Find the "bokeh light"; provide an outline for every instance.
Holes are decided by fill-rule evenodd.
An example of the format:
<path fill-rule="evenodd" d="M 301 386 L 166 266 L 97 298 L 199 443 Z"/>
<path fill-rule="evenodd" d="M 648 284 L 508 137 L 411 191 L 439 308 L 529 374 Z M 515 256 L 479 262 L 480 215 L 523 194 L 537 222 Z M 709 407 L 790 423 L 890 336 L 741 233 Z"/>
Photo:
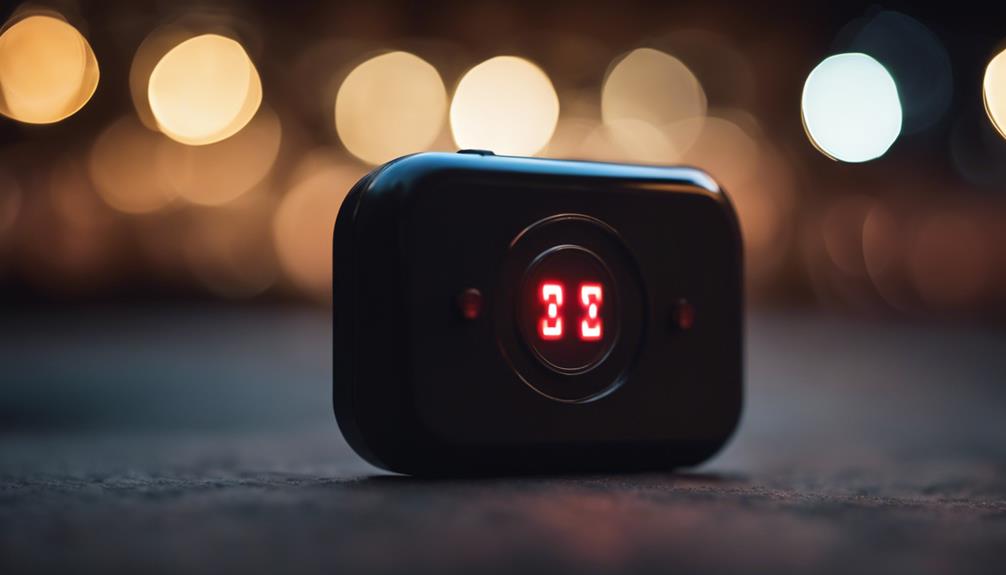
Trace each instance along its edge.
<path fill-rule="evenodd" d="M 950 135 L 950 153 L 954 167 L 963 180 L 977 187 L 985 188 L 990 191 L 1001 190 L 1006 179 L 1006 140 L 993 121 L 989 121 L 991 114 L 987 116 L 976 110 L 972 113 L 961 114 L 954 123 Z"/>
<path fill-rule="evenodd" d="M 123 221 L 98 198 L 87 179 L 87 165 L 72 155 L 50 158 L 49 169 L 45 176 L 32 182 L 31 201 L 26 207 L 23 234 L 31 234 L 31 230 L 45 229 L 44 241 L 39 241 L 38 234 L 22 236 L 22 245 L 30 281 L 53 293 L 78 294 L 93 292 L 114 284 L 121 269 L 121 254 L 127 244 L 118 225 Z"/>
<path fill-rule="evenodd" d="M 825 251 L 834 267 L 849 276 L 862 276 L 867 273 L 867 269 L 864 252 L 865 223 L 874 205 L 873 199 L 865 196 L 852 194 L 838 199 L 830 205 L 819 224 Z"/>
<path fill-rule="evenodd" d="M 983 80 L 983 97 L 985 108 L 989 118 L 999 134 L 1006 138 L 1006 49 L 994 56 L 986 67 Z"/>
<path fill-rule="evenodd" d="M 273 220 L 273 232 L 276 251 L 282 268 L 287 275 L 298 287 L 319 300 L 328 300 L 331 295 L 332 263 L 332 230 L 340 206 L 347 193 L 364 172 L 358 168 L 340 164 L 332 160 L 333 155 L 330 150 L 319 150 L 307 156 L 296 170 L 289 190 L 282 200 Z"/>
<path fill-rule="evenodd" d="M 338 134 L 348 150 L 363 161 L 373 164 L 379 164 L 403 155 L 427 149 L 443 128 L 447 107 L 447 93 L 440 75 L 432 65 L 415 55 L 400 51 L 380 55 L 363 62 L 349 74 L 339 89 L 335 105 L 335 121 Z"/>
<path fill-rule="evenodd" d="M 59 121 L 77 112 L 91 98 L 98 84 L 99 70 L 95 55 L 89 44 L 79 31 L 64 20 L 48 15 L 31 15 L 11 24 L 0 36 L 0 113 L 21 122 L 36 124 L 45 124 Z"/>
<path fill-rule="evenodd" d="M 847 162 L 865 162 L 883 155 L 896 140 L 901 131 L 902 113 L 898 92 L 894 80 L 884 66 L 868 55 L 859 53 L 848 53 L 828 57 L 811 71 L 804 86 L 801 104 L 803 123 L 810 141 L 823 153 L 831 158 Z"/>
<path fill-rule="evenodd" d="M 80 228 L 95 227 L 111 219 L 114 214 L 92 190 L 92 184 L 87 177 L 87 165 L 72 156 L 54 159 L 47 174 L 47 190 L 39 186 L 33 191 L 40 194 L 44 193 L 49 206 L 57 217 L 71 226 Z"/>
<path fill-rule="evenodd" d="M 610 127 L 628 120 L 646 123 L 661 130 L 674 123 L 704 117 L 707 110 L 707 102 L 703 88 L 689 68 L 677 58 L 663 52 L 648 48 L 640 48 L 627 54 L 613 65 L 604 81 L 601 96 L 601 113 L 603 122 Z M 698 135 L 697 131 L 675 133 L 672 147 L 679 152 L 685 151 Z M 632 146 L 645 147 L 651 138 L 640 129 L 642 140 Z M 622 145 L 627 145 L 628 134 L 623 134 L 620 138 Z M 665 162 L 675 160 L 666 157 Z"/>
<path fill-rule="evenodd" d="M 21 187 L 14 176 L 6 170 L 0 168 L 0 240 L 5 238 L 6 234 L 10 232 L 14 227 L 21 209 L 22 197 Z M 1 249 L 4 242 L 0 241 L 0 247 Z"/>
<path fill-rule="evenodd" d="M 712 110 L 707 118 L 694 118 L 676 123 L 672 126 L 683 133 L 698 134 L 694 143 L 681 157 L 682 163 L 698 166 L 712 174 L 726 190 L 737 212 L 744 242 L 748 287 L 764 284 L 773 275 L 784 259 L 792 230 L 795 195 L 792 171 L 787 159 L 763 137 L 756 121 L 743 111 L 729 110 Z"/>
<path fill-rule="evenodd" d="M 679 159 L 680 153 L 664 131 L 642 120 L 627 118 L 599 125 L 587 138 L 582 145 L 588 159 L 639 163 L 666 164 Z"/>
<path fill-rule="evenodd" d="M 278 278 L 278 266 L 270 230 L 275 204 L 274 198 L 264 193 L 248 194 L 222 208 L 203 211 L 196 214 L 183 239 L 185 260 L 194 276 L 213 294 L 230 299 L 244 299 L 256 296 L 270 288 Z"/>
<path fill-rule="evenodd" d="M 175 198 L 176 194 L 158 175 L 158 159 L 164 139 L 156 133 L 147 130 L 130 114 L 115 121 L 99 135 L 92 148 L 89 161 L 89 173 L 96 189 L 104 201 L 116 210 L 128 213 L 148 213 L 163 208 Z"/>
<path fill-rule="evenodd" d="M 892 269 L 900 249 L 901 238 L 898 232 L 898 223 L 891 209 L 882 204 L 878 203 L 870 207 L 862 223 L 863 264 L 871 278 L 876 284 Z"/>
<path fill-rule="evenodd" d="M 869 278 L 875 290 L 890 307 L 903 311 L 909 311 L 908 296 L 908 287 L 903 267 L 904 261 L 903 254 L 907 252 L 904 225 L 898 218 L 892 208 L 878 202 L 869 211 L 862 225 L 862 250 L 864 264 Z"/>
<path fill-rule="evenodd" d="M 586 141 L 600 128 L 600 124 L 597 120 L 587 117 L 568 115 L 559 119 L 553 135 L 547 147 L 540 154 L 545 157 L 567 159 L 593 159 L 593 155 L 586 145 Z"/>
<path fill-rule="evenodd" d="M 684 163 L 699 166 L 713 173 L 717 179 L 727 185 L 732 184 L 739 185 L 749 181 L 757 167 L 759 156 L 759 146 L 750 133 L 736 122 L 724 115 L 711 115 L 706 118 L 694 118 L 672 126 L 683 132 L 697 134 L 696 143 L 681 157 Z M 733 192 L 730 187 L 727 192 Z"/>
<path fill-rule="evenodd" d="M 750 107 L 756 103 L 756 74 L 750 62 L 754 50 L 739 50 L 731 37 L 712 30 L 700 29 L 680 29 L 647 42 L 650 47 L 672 55 L 683 63 L 695 77 L 710 106 L 729 107 Z"/>
<path fill-rule="evenodd" d="M 148 93 L 151 74 L 155 67 L 168 52 L 178 45 L 194 36 L 193 32 L 186 28 L 174 25 L 168 25 L 157 28 L 148 34 L 135 51 L 129 70 L 129 83 L 130 95 L 137 114 L 140 120 L 148 129 L 158 131 L 160 130 L 157 120 L 153 114 Z"/>
<path fill-rule="evenodd" d="M 554 158 L 591 160 L 605 158 L 603 154 L 613 146 L 608 140 L 599 118 L 599 93 L 593 88 L 583 90 L 569 90 L 559 94 L 560 105 L 562 112 L 552 136 L 547 146 L 539 152 L 540 156 Z M 588 140 L 600 140 L 600 142 L 589 142 Z M 592 144 L 597 143 L 601 145 L 596 147 Z"/>
<path fill-rule="evenodd" d="M 263 107 L 252 121 L 242 130 L 228 139 L 204 146 L 191 146 L 166 141 L 160 146 L 157 164 L 159 177 L 180 197 L 195 204 L 213 206 L 229 202 L 247 192 L 266 178 L 277 158 L 281 146 L 282 131 L 279 119 L 271 109 Z"/>
<path fill-rule="evenodd" d="M 867 54 L 883 63 L 892 75 L 897 85 L 903 114 L 902 132 L 907 134 L 921 131 L 935 124 L 944 116 L 950 105 L 953 95 L 953 75 L 950 57 L 939 38 L 928 28 L 916 19 L 899 12 L 884 10 L 854 21 L 847 25 L 840 35 L 849 37 L 842 45 L 841 51 Z"/>
<path fill-rule="evenodd" d="M 173 139 L 189 145 L 205 145 L 225 139 L 242 129 L 254 116 L 262 100 L 262 86 L 257 70 L 243 47 L 236 40 L 215 34 L 204 34 L 184 41 L 167 52 L 156 65 L 151 73 L 148 86 L 148 96 L 151 109 L 161 131 Z"/>
<path fill-rule="evenodd" d="M 548 143 L 555 129 L 559 114 L 559 101 L 553 85 L 543 70 L 528 60 L 511 56 L 498 56 L 482 62 L 467 72 L 458 84 L 450 109 L 450 123 L 455 142 L 461 148 L 474 148 L 489 149 L 499 154 L 530 155 L 537 153 Z"/>
<path fill-rule="evenodd" d="M 978 296 L 989 276 L 987 257 L 988 247 L 977 227 L 965 217 L 951 213 L 938 213 L 927 217 L 917 228 L 908 262 L 920 296 L 927 304 L 938 309 L 959 307 L 968 303 Z"/>

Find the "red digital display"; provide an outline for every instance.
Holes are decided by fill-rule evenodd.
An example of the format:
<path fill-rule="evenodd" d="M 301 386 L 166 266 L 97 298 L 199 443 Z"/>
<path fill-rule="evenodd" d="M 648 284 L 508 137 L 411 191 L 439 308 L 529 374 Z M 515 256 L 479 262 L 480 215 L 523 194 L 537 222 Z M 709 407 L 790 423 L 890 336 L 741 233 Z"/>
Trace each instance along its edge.
<path fill-rule="evenodd" d="M 551 280 L 541 282 L 538 292 L 540 300 L 543 306 L 543 314 L 538 323 L 538 334 L 541 339 L 551 341 L 562 339 L 564 335 L 563 310 L 565 288 L 562 282 Z M 585 341 L 596 341 L 602 339 L 603 331 L 603 321 L 600 311 L 603 300 L 603 286 L 598 283 L 581 283 L 578 290 L 580 307 L 580 316 L 577 323 L 578 329 L 578 337 Z"/>
<path fill-rule="evenodd" d="M 572 245 L 561 245 L 546 251 L 534 261 L 525 274 L 517 317 L 524 337 L 533 353 L 544 363 L 551 368 L 564 373 L 574 373 L 591 368 L 604 358 L 613 345 L 618 332 L 617 300 L 615 287 L 609 269 L 595 254 L 581 247 Z"/>

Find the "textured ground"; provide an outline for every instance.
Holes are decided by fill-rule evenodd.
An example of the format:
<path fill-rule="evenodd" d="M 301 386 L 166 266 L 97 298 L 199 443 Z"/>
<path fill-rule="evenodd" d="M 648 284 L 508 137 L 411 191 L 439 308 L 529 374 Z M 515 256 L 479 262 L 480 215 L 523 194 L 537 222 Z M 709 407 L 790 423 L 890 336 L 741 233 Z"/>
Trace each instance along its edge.
<path fill-rule="evenodd" d="M 997 332 L 852 322 L 791 315 L 756 315 L 750 323 L 748 404 L 741 430 L 731 445 L 711 463 L 690 473 L 431 481 L 384 475 L 356 459 L 341 440 L 330 412 L 330 337 L 327 316 L 313 312 L 180 309 L 76 312 L 67 314 L 6 313 L 0 332 L 0 573 L 35 571 L 411 573 L 536 570 L 553 573 L 636 571 L 1002 573 L 1006 548 L 1006 336 Z"/>

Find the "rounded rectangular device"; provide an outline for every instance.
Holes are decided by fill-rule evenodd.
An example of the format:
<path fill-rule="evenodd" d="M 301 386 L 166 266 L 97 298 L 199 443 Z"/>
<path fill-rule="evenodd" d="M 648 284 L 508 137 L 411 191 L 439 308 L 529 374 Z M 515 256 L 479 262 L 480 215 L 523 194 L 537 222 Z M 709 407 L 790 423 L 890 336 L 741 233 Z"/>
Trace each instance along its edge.
<path fill-rule="evenodd" d="M 698 464 L 722 447 L 736 428 L 742 405 L 742 248 L 736 216 L 726 195 L 708 175 L 694 168 L 642 166 L 496 156 L 484 151 L 409 155 L 373 170 L 349 192 L 335 223 L 333 259 L 334 369 L 333 404 L 340 429 L 353 449 L 372 464 L 396 472 L 423 475 L 662 469 Z"/>

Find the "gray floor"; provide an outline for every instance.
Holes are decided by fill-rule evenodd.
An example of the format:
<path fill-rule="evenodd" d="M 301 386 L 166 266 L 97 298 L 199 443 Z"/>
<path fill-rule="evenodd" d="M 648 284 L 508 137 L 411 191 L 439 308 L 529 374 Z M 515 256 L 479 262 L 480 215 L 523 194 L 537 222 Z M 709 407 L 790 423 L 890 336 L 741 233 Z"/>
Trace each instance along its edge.
<path fill-rule="evenodd" d="M 383 474 L 356 459 L 341 440 L 330 412 L 330 334 L 326 314 L 306 311 L 176 309 L 5 315 L 0 342 L 0 573 L 35 571 L 416 573 L 538 571 L 551 573 L 708 571 L 713 572 L 1003 572 L 1006 545 L 1006 335 L 990 331 L 868 323 L 792 315 L 756 315 L 750 322 L 748 403 L 742 429 L 728 448 L 708 465 L 688 473 L 463 480 L 420 480 Z"/>

